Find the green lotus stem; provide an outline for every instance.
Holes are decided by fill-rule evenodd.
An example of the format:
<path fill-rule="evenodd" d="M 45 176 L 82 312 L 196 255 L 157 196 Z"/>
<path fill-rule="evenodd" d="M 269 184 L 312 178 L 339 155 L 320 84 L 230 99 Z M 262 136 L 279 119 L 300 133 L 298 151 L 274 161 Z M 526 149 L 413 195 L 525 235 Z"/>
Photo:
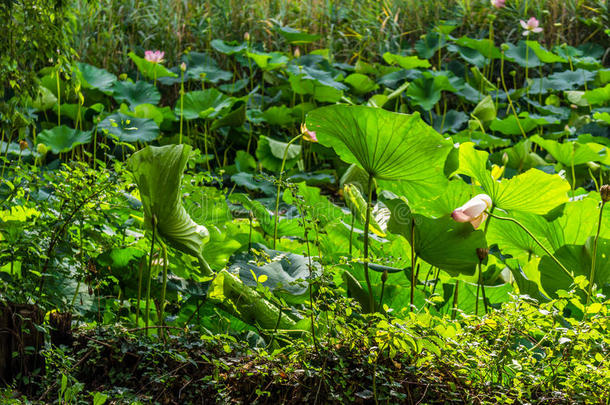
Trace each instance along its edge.
<path fill-rule="evenodd" d="M 182 144 L 183 126 L 183 109 L 184 87 L 184 71 L 181 70 L 181 78 L 180 99 L 180 116 L 179 137 L 179 144 Z"/>
<path fill-rule="evenodd" d="M 350 229 L 349 244 L 349 254 L 351 258 L 352 252 L 352 248 L 353 242 L 352 244 L 354 226 L 355 218 L 355 217 L 356 216 L 352 215 L 351 225 Z"/>
<path fill-rule="evenodd" d="M 484 305 L 485 313 L 486 315 L 487 313 L 487 306 L 486 299 L 485 290 L 484 286 L 482 282 L 482 260 L 479 260 L 478 269 L 479 270 L 478 281 L 476 297 L 475 306 L 475 315 L 479 316 L 478 315 L 479 299 L 479 291 L 481 290 Z"/>
<path fill-rule="evenodd" d="M 142 280 L 142 276 L 144 264 L 143 260 L 142 262 L 141 260 L 139 266 L 138 279 L 138 293 L 137 297 L 136 314 L 136 319 L 135 326 L 139 328 L 139 322 L 140 306 L 141 298 Z"/>
<path fill-rule="evenodd" d="M 58 113 L 57 111 L 58 119 L 58 126 L 62 125 L 61 124 L 61 105 L 60 101 L 61 97 L 60 90 L 59 68 L 59 65 L 56 74 L 57 96 L 57 103 Z"/>
<path fill-rule="evenodd" d="M 413 311 L 414 300 L 415 272 L 416 259 L 415 248 L 414 243 L 415 245 L 415 223 L 413 218 L 411 218 L 411 261 L 412 269 L 411 267 L 410 294 L 410 306 L 409 311 Z"/>
<path fill-rule="evenodd" d="M 151 221 L 152 227 L 152 234 L 151 247 L 149 257 L 148 270 L 147 291 L 145 313 L 146 317 L 145 318 L 146 336 L 149 332 L 148 326 L 149 328 L 150 306 L 151 280 L 152 280 L 152 267 L 154 248 L 155 240 L 156 236 L 157 220 L 156 216 L 154 213 Z"/>
<path fill-rule="evenodd" d="M 509 94 L 507 88 L 504 77 L 504 51 L 503 53 L 502 51 L 500 72 L 501 82 L 506 95 L 510 106 L 516 119 L 517 124 L 524 138 L 528 138 L 527 137 L 523 128 L 519 120 L 518 115 Z"/>
<path fill-rule="evenodd" d="M 290 145 L 300 138 L 301 138 L 302 134 L 298 134 L 298 135 L 291 139 L 286 146 L 284 153 L 280 170 L 279 175 L 277 192 L 274 216 L 274 224 L 273 245 L 273 249 L 276 249 L 277 231 L 278 220 L 279 212 L 279 205 L 281 192 L 282 176 L 284 169 L 287 156 Z"/>
<path fill-rule="evenodd" d="M 601 229 L 603 210 L 606 202 L 602 198 L 602 203 L 600 209 L 597 232 L 595 237 L 592 252 L 592 258 L 591 269 L 588 288 L 588 292 L 586 302 L 586 308 L 589 305 L 592 292 L 592 287 L 594 282 L 596 266 L 596 260 L 598 240 Z"/>
<path fill-rule="evenodd" d="M 456 284 L 455 285 L 453 298 L 452 309 L 451 318 L 453 321 L 456 317 L 457 309 L 458 296 L 459 288 L 459 280 L 456 280 Z"/>
<path fill-rule="evenodd" d="M 364 232 L 364 271 L 365 279 L 367 284 L 369 295 L 369 306 L 371 312 L 375 312 L 374 303 L 374 299 L 373 294 L 372 287 L 369 275 L 369 257 L 368 253 L 369 247 L 369 232 L 371 209 L 373 181 L 373 176 L 369 174 L 367 191 L 368 189 L 367 205 Z"/>
<path fill-rule="evenodd" d="M 159 320 L 162 327 L 164 324 L 164 312 L 166 293 L 167 279 L 168 265 L 167 250 L 166 246 L 162 242 L 163 260 L 163 274 L 162 289 L 161 296 L 160 313 Z M 162 336 L 164 335 L 163 329 L 159 329 Z"/>
<path fill-rule="evenodd" d="M 540 242 L 526 227 L 514 218 L 507 217 L 503 217 L 495 215 L 489 211 L 485 211 L 489 216 L 497 219 L 502 220 L 513 222 L 525 231 L 544 251 L 573 281 L 574 278 L 571 272 L 567 270 L 565 266 Z"/>

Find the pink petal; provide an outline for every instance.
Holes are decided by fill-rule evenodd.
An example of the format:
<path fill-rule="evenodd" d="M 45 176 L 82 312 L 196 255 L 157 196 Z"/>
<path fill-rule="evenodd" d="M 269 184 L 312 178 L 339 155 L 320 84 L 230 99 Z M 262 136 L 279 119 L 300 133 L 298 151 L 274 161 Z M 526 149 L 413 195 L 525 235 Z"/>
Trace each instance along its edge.
<path fill-rule="evenodd" d="M 471 221 L 470 222 L 474 229 L 477 229 L 487 217 L 487 214 L 483 213 L 483 214 Z"/>
<path fill-rule="evenodd" d="M 536 29 L 535 27 L 532 31 L 536 33 L 542 32 L 543 30 L 542 28 L 538 27 Z"/>
<path fill-rule="evenodd" d="M 539 25 L 539 21 L 534 17 L 532 17 L 528 20 L 527 24 L 530 28 L 534 28 L 538 26 Z"/>
<path fill-rule="evenodd" d="M 528 29 L 528 25 L 524 20 L 520 20 L 520 25 L 521 23 L 522 28 L 527 29 Z"/>
<path fill-rule="evenodd" d="M 530 31 L 528 30 L 524 30 L 526 31 L 523 31 L 522 35 L 524 36 L 528 36 L 530 33 Z"/>
<path fill-rule="evenodd" d="M 461 208 L 458 208 L 453 211 L 451 215 L 453 219 L 457 222 L 468 222 L 472 220 L 472 218 L 465 214 Z"/>

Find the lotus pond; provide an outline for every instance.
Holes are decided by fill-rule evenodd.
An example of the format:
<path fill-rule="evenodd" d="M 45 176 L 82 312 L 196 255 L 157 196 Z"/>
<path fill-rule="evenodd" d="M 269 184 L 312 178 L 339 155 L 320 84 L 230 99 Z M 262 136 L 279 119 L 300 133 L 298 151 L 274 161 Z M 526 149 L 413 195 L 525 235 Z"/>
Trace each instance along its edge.
<path fill-rule="evenodd" d="M 19 91 L 25 82 L 3 82 L 0 194 L 0 383 L 1 403 L 181 403 L 608 403 L 610 382 L 610 84 L 608 34 L 605 43 L 551 44 L 541 38 L 537 20 L 526 17 L 511 42 L 494 35 L 492 18 L 484 36 L 455 35 L 456 25 L 438 24 L 410 47 L 388 48 L 369 58 L 341 58 L 319 45 L 321 36 L 287 26 L 276 28 L 286 47 L 273 49 L 247 35 L 241 40 L 211 39 L 206 50 L 187 49 L 170 62 L 163 51 L 138 49 L 117 56 L 129 69 L 119 72 L 61 56 L 31 74 L 32 91 Z M 502 14 L 505 1 L 494 1 L 488 12 Z"/>

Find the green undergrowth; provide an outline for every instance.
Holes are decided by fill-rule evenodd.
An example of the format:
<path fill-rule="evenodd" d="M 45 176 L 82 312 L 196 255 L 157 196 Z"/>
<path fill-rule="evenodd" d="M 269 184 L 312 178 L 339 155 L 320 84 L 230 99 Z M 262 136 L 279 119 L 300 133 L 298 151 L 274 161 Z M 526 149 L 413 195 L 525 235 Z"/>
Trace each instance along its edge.
<path fill-rule="evenodd" d="M 173 328 L 165 340 L 144 337 L 142 330 L 129 330 L 119 325 L 79 329 L 72 346 L 45 350 L 47 364 L 55 371 L 37 380 L 38 390 L 22 403 L 48 403 L 69 391 L 73 397 L 63 403 L 88 403 L 95 396 L 104 396 L 108 403 L 184 404 L 209 403 L 277 404 L 322 403 L 466 403 L 483 404 L 506 403 L 556 404 L 577 403 L 604 404 L 610 395 L 608 315 L 609 301 L 602 304 L 584 320 L 567 320 L 561 316 L 574 298 L 569 295 L 542 305 L 532 304 L 529 297 L 517 297 L 482 318 L 461 314 L 457 320 L 432 316 L 425 310 L 399 317 L 380 315 L 362 315 L 348 310 L 354 306 L 350 299 L 335 297 L 324 316 L 331 317 L 333 328 L 318 334 L 318 345 L 313 345 L 310 339 L 302 339 L 286 345 L 286 335 L 278 331 L 272 344 L 253 341 L 250 334 L 210 334 L 203 330 Z"/>

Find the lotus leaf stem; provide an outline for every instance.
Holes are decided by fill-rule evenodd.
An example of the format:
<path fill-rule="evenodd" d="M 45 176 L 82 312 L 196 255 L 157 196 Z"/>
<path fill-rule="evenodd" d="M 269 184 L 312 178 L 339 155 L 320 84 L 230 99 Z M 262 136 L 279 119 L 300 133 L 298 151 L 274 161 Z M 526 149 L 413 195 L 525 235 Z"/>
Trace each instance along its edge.
<path fill-rule="evenodd" d="M 276 249 L 277 231 L 279 211 L 279 205 L 281 192 L 282 176 L 284 169 L 290 145 L 297 140 L 301 138 L 302 134 L 299 134 L 291 139 L 286 146 L 284 153 L 280 170 L 279 175 L 277 191 L 275 208 L 274 217 L 274 224 L 273 245 L 273 249 Z"/>

